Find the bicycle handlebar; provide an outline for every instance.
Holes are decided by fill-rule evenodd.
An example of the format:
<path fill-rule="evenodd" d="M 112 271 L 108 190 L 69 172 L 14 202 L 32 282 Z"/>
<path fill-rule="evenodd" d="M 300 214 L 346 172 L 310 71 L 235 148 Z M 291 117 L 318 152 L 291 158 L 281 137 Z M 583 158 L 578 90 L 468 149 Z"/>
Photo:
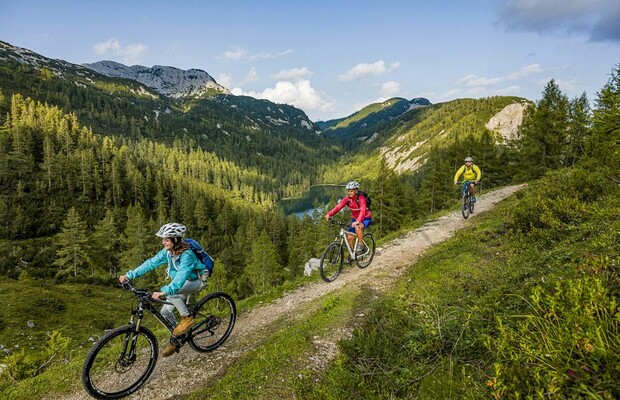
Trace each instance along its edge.
<path fill-rule="evenodd" d="M 331 224 L 338 225 L 344 227 L 351 227 L 351 225 L 350 223 L 346 223 L 338 221 L 332 218 L 329 218 L 328 220 Z"/>
<path fill-rule="evenodd" d="M 136 296 L 140 298 L 149 302 L 155 302 L 159 303 L 170 304 L 163 300 L 157 299 L 152 298 L 152 292 L 145 289 L 136 288 L 129 280 L 126 280 L 120 284 L 123 289 L 130 292 Z"/>

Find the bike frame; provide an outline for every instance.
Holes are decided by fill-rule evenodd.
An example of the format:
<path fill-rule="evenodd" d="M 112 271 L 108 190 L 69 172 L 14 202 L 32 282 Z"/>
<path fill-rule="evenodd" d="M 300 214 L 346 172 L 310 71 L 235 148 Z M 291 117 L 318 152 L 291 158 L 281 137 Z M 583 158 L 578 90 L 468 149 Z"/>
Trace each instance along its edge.
<path fill-rule="evenodd" d="M 144 301 L 143 297 L 140 298 L 138 306 L 134 309 L 132 309 L 132 314 L 129 323 L 136 326 L 136 332 L 139 328 L 144 315 L 144 310 L 148 311 L 167 329 L 171 332 L 174 330 L 174 326 L 171 325 L 169 321 L 165 319 L 158 309 L 153 306 L 153 302 L 164 304 L 172 305 L 172 303 L 154 299 L 149 301 Z M 137 316 L 138 321 L 136 324 L 134 321 L 134 316 Z"/>
<path fill-rule="evenodd" d="M 471 194 L 471 190 L 470 186 L 473 182 L 475 186 L 475 181 L 471 181 L 467 180 L 462 182 L 461 193 L 461 195 Z"/>
<path fill-rule="evenodd" d="M 162 300 L 151 298 L 151 293 L 143 290 L 136 289 L 128 283 L 124 283 L 123 286 L 133 293 L 140 295 L 138 305 L 134 308 L 132 307 L 131 315 L 129 323 L 135 327 L 133 332 L 138 332 L 144 315 L 144 310 L 149 312 L 172 334 L 175 327 L 169 322 L 153 304 L 156 303 L 167 305 L 171 305 L 173 304 Z M 184 345 L 191 335 L 186 334 L 179 336 L 170 336 L 180 346 Z M 189 310 L 193 315 L 194 311 L 189 305 L 189 301 L 190 297 L 188 295 L 187 301 Z M 133 321 L 137 316 L 137 322 Z"/>
<path fill-rule="evenodd" d="M 349 232 L 348 230 L 345 230 L 345 228 L 342 224 L 337 222 L 340 226 L 340 230 L 334 241 L 339 242 L 341 247 L 343 245 L 343 241 L 348 251 L 350 256 L 355 256 L 355 252 L 353 250 L 350 246 L 349 242 L 346 237 L 346 235 L 350 235 L 355 236 L 355 239 L 354 246 L 357 246 L 359 241 L 357 237 L 356 233 Z M 351 225 L 347 225 L 347 227 L 349 226 Z"/>

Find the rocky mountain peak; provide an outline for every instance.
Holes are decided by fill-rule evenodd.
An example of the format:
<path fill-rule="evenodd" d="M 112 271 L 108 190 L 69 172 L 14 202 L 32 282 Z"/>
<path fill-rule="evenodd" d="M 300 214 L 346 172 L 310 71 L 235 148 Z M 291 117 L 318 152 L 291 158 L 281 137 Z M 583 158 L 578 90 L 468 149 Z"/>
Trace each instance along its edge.
<path fill-rule="evenodd" d="M 152 67 L 147 67 L 139 65 L 129 66 L 108 60 L 87 64 L 83 64 L 83 66 L 106 76 L 130 79 L 141 83 L 153 89 L 159 93 L 166 96 L 175 98 L 196 97 L 200 97 L 208 92 L 215 92 L 223 94 L 230 94 L 230 91 L 216 82 L 207 72 L 199 69 L 194 69 L 184 70 L 173 67 L 156 65 Z"/>

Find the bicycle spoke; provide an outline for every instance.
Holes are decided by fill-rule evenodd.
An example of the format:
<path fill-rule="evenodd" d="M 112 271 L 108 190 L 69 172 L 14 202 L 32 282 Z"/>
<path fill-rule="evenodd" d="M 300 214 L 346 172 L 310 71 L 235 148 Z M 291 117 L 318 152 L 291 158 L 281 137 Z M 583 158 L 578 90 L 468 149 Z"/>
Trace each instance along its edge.
<path fill-rule="evenodd" d="M 195 317 L 197 324 L 190 332 L 191 337 L 189 342 L 191 347 L 198 351 L 204 352 L 211 351 L 223 344 L 232 331 L 236 317 L 236 307 L 233 300 L 227 294 L 220 292 L 216 292 L 209 295 L 196 306 L 196 313 Z"/>
<path fill-rule="evenodd" d="M 373 259 L 375 252 L 375 248 L 376 246 L 373 234 L 368 233 L 363 236 L 363 242 L 366 247 L 366 251 L 362 254 L 356 256 L 355 260 L 358 267 L 361 268 L 365 268 L 369 266 Z"/>
<path fill-rule="evenodd" d="M 323 280 L 327 282 L 330 282 L 336 279 L 340 272 L 341 272 L 344 260 L 343 259 L 343 252 L 341 247 L 339 243 L 331 243 L 326 249 L 322 255 L 319 267 L 320 273 Z"/>
<path fill-rule="evenodd" d="M 96 344 L 87 356 L 82 378 L 86 388 L 92 395 L 101 398 L 108 398 L 128 395 L 142 386 L 152 371 L 157 359 L 157 342 L 152 333 L 142 331 L 135 333 L 132 327 L 127 326 L 119 328 L 103 337 L 100 343 Z"/>

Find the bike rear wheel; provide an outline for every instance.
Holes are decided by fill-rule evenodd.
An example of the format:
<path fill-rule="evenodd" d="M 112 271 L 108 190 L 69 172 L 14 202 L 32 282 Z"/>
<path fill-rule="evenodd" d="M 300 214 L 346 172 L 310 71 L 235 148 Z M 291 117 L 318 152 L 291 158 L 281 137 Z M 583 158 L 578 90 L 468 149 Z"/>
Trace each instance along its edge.
<path fill-rule="evenodd" d="M 331 282 L 335 280 L 341 272 L 343 265 L 343 250 L 341 244 L 337 242 L 329 244 L 323 253 L 320 262 L 319 269 L 322 279 L 327 282 Z"/>
<path fill-rule="evenodd" d="M 191 329 L 189 343 L 192 348 L 199 352 L 206 352 L 213 351 L 224 343 L 230 335 L 234 327 L 236 319 L 236 306 L 234 301 L 231 296 L 223 292 L 215 292 L 208 295 L 198 302 L 194 310 L 194 314 L 196 325 Z"/>
<path fill-rule="evenodd" d="M 158 346 L 156 337 L 151 331 L 144 327 L 140 327 L 136 333 L 134 325 L 126 325 L 108 332 L 95 343 L 86 356 L 82 371 L 82 382 L 87 392 L 92 396 L 99 399 L 117 399 L 127 396 L 136 391 L 147 381 L 155 366 L 158 356 Z"/>
<path fill-rule="evenodd" d="M 375 254 L 375 250 L 376 246 L 374 236 L 370 233 L 366 233 L 363 237 L 363 243 L 365 244 L 366 248 L 365 252 L 356 256 L 355 259 L 356 263 L 359 268 L 365 268 L 369 266 L 373 259 Z"/>

